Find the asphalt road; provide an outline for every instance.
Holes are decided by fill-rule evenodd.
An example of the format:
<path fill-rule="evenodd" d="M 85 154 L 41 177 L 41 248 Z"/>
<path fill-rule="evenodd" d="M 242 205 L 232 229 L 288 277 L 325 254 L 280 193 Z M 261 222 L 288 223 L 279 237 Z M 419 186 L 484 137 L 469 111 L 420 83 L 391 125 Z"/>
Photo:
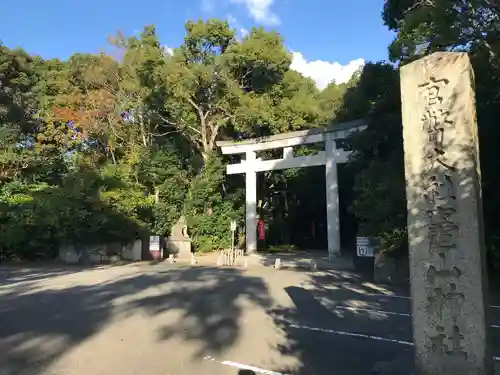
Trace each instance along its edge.
<path fill-rule="evenodd" d="M 409 364 L 412 358 L 410 300 L 406 289 L 391 289 L 365 281 L 355 274 L 344 272 L 313 272 L 279 270 L 258 266 L 245 271 L 230 268 L 190 267 L 162 264 L 154 266 L 143 264 L 87 270 L 74 268 L 0 269 L 0 375 L 186 375 L 197 374 L 212 375 L 279 374 L 308 375 L 345 375 L 370 374 L 375 363 L 399 359 Z M 500 303 L 492 311 L 492 334 L 494 355 L 500 357 Z"/>

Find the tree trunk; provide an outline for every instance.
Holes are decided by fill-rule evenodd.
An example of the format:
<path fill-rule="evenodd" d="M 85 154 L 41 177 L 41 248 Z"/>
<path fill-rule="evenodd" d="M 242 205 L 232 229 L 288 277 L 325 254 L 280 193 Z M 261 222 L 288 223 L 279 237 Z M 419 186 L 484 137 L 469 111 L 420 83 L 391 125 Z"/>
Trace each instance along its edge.
<path fill-rule="evenodd" d="M 206 165 L 208 162 L 210 158 L 210 152 L 207 152 L 205 149 L 203 152 L 202 150 L 203 166 L 207 166 Z"/>
<path fill-rule="evenodd" d="M 145 147 L 147 147 L 147 143 L 144 126 L 144 119 L 141 111 L 139 114 L 140 127 L 142 140 L 144 148 Z"/>
<path fill-rule="evenodd" d="M 116 158 L 113 150 L 113 146 L 111 141 L 108 141 L 108 149 L 110 153 L 112 158 L 113 164 L 117 164 Z"/>

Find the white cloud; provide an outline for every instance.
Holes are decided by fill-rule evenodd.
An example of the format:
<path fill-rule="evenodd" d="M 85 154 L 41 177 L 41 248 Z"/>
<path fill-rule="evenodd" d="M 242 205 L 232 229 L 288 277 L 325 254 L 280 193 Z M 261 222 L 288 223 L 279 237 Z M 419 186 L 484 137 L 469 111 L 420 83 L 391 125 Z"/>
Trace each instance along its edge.
<path fill-rule="evenodd" d="M 365 65 L 364 59 L 357 59 L 351 61 L 345 65 L 342 65 L 337 62 L 331 62 L 319 60 L 308 62 L 300 52 L 292 52 L 293 59 L 292 60 L 291 69 L 295 70 L 303 75 L 312 79 L 316 82 L 317 87 L 321 90 L 325 89 L 330 82 L 334 81 L 339 84 L 347 82 L 358 69 Z"/>
<path fill-rule="evenodd" d="M 174 52 L 173 48 L 171 48 L 167 46 L 163 46 L 163 51 L 168 55 L 173 56 Z"/>
<path fill-rule="evenodd" d="M 230 25 L 234 27 L 238 27 L 239 26 L 239 22 L 238 21 L 232 14 L 228 14 L 227 17 L 227 19 Z"/>
<path fill-rule="evenodd" d="M 241 35 L 243 38 L 247 36 L 249 34 L 249 30 L 243 27 L 239 29 L 239 31 Z"/>
<path fill-rule="evenodd" d="M 242 6 L 246 8 L 251 18 L 258 23 L 269 26 L 279 25 L 280 21 L 278 17 L 271 9 L 275 1 L 276 0 L 201 0 L 201 9 L 207 13 L 213 13 L 217 7 L 217 5 L 221 5 L 230 3 Z"/>
<path fill-rule="evenodd" d="M 240 37 L 243 38 L 249 34 L 249 33 L 248 29 L 247 29 L 241 25 L 241 24 L 233 15 L 229 14 L 228 13 L 227 18 L 228 22 L 231 27 L 235 29 Z"/>
<path fill-rule="evenodd" d="M 275 0 L 228 0 L 232 3 L 242 5 L 246 8 L 250 15 L 256 22 L 264 24 L 270 26 L 277 25 L 281 22 L 278 17 L 271 9 L 273 4 Z"/>

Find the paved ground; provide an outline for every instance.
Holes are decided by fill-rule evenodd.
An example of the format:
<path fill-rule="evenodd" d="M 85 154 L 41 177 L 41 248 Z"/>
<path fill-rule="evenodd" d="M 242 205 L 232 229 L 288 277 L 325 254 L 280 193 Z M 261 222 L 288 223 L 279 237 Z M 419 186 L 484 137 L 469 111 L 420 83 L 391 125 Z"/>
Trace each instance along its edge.
<path fill-rule="evenodd" d="M 399 358 L 411 360 L 411 328 L 410 303 L 406 289 L 392 290 L 366 282 L 353 273 L 329 271 L 307 272 L 254 267 L 246 271 L 208 267 L 189 267 L 165 264 L 153 265 L 142 264 L 87 270 L 72 268 L 49 268 L 26 270 L 0 267 L 0 375 L 7 375 L 227 375 L 264 374 L 345 375 L 370 374 L 374 363 Z M 496 356 L 500 356 L 500 327 L 493 326 L 492 331 Z M 493 308 L 493 324 L 500 326 L 500 306 Z"/>

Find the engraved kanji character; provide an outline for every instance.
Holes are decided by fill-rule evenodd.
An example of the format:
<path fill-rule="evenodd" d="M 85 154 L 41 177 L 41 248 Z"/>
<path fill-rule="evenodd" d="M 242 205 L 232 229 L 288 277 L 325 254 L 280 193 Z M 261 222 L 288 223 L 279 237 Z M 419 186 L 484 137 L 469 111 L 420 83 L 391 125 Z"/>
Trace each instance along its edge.
<path fill-rule="evenodd" d="M 428 212 L 429 218 L 428 234 L 429 238 L 429 250 L 438 250 L 444 248 L 453 248 L 457 246 L 458 238 L 458 231 L 459 227 L 453 220 L 452 216 L 455 212 L 455 209 L 451 207 L 438 207 L 436 210 Z"/>
<path fill-rule="evenodd" d="M 446 170 L 439 174 L 438 168 L 435 168 L 432 173 L 428 176 L 424 196 L 431 207 L 436 207 L 443 206 L 454 207 L 454 202 L 456 199 L 455 187 L 453 183 L 452 175 Z"/>
<path fill-rule="evenodd" d="M 447 345 L 448 349 L 445 354 L 452 356 L 458 356 L 463 358 L 467 358 L 467 352 L 464 351 L 462 347 L 461 342 L 465 337 L 460 333 L 460 328 L 455 324 L 452 329 L 452 334 L 447 337 L 448 344 Z"/>
<path fill-rule="evenodd" d="M 451 278 L 458 279 L 461 277 L 462 273 L 460 269 L 458 267 L 454 266 L 450 269 L 437 269 L 432 265 L 430 265 L 428 269 L 426 274 L 426 278 L 430 283 L 435 284 L 433 283 L 439 279 L 446 279 Z"/>
<path fill-rule="evenodd" d="M 437 332 L 434 336 L 429 337 L 430 349 L 434 352 L 440 353 L 441 355 L 452 356 L 456 356 L 464 358 L 467 358 L 467 353 L 463 349 L 461 343 L 464 337 L 460 332 L 460 328 L 456 325 L 452 326 L 451 333 L 447 335 L 444 327 L 439 325 L 435 327 Z"/>
<path fill-rule="evenodd" d="M 457 292 L 457 285 L 454 283 L 449 283 L 447 292 L 440 287 L 433 289 L 433 293 L 427 299 L 427 308 L 430 313 L 437 313 L 442 320 L 442 314 L 445 308 L 450 313 L 454 321 L 456 321 L 456 317 L 459 315 L 459 311 L 461 307 L 463 301 L 465 297 L 463 293 Z"/>
<path fill-rule="evenodd" d="M 441 89 L 445 87 L 449 82 L 449 80 L 445 78 L 439 79 L 431 76 L 429 81 L 423 83 L 418 86 L 425 90 L 426 99 L 427 105 L 433 106 L 431 105 L 441 104 L 443 100 L 442 96 L 440 94 Z"/>
<path fill-rule="evenodd" d="M 448 117 L 450 112 L 437 108 L 428 107 L 424 111 L 421 121 L 423 130 L 426 131 L 427 137 L 427 142 L 424 148 L 424 154 L 427 159 L 433 161 L 439 159 L 445 155 L 445 125 L 451 123 Z"/>
<path fill-rule="evenodd" d="M 425 152 L 426 158 L 431 158 L 438 157 L 444 154 L 444 120 L 448 113 L 444 113 L 441 109 L 431 108 L 433 107 L 427 107 L 424 112 L 421 119 L 422 123 L 423 130 L 427 132 L 427 140 L 428 142 L 426 146 Z"/>
<path fill-rule="evenodd" d="M 444 333 L 444 327 L 440 326 L 436 327 L 437 334 L 433 336 L 429 337 L 431 349 L 434 352 L 441 352 L 443 355 L 448 350 L 447 346 L 445 344 L 446 335 Z"/>

